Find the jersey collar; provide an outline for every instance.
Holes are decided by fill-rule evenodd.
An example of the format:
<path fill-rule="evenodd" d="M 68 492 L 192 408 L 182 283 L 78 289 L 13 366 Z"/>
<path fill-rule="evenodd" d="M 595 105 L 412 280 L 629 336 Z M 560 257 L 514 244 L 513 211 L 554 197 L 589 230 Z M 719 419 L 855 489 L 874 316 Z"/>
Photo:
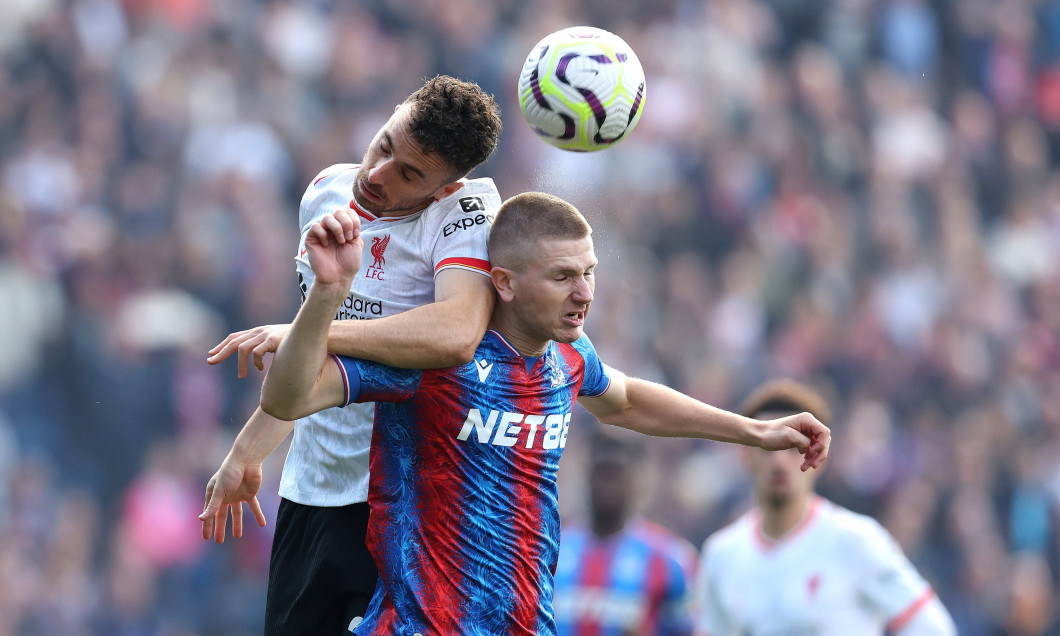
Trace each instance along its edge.
<path fill-rule="evenodd" d="M 810 527 L 818 515 L 822 500 L 821 496 L 813 496 L 809 502 L 799 522 L 779 538 L 774 539 L 765 534 L 762 529 L 762 514 L 760 508 L 756 508 L 752 516 L 754 539 L 754 544 L 763 551 L 769 552 L 791 541 Z"/>

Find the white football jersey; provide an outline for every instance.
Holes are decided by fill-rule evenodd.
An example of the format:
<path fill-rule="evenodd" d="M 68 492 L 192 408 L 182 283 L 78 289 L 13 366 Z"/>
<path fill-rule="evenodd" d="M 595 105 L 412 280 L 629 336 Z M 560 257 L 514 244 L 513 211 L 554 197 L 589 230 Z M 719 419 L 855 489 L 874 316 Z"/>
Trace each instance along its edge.
<path fill-rule="evenodd" d="M 487 248 L 488 231 L 501 200 L 492 179 L 461 180 L 462 187 L 449 196 L 435 202 L 422 211 L 401 218 L 377 217 L 356 205 L 352 195 L 358 164 L 339 164 L 322 171 L 308 187 L 301 202 L 299 217 L 301 236 L 295 263 L 303 299 L 314 278 L 306 253 L 305 240 L 311 224 L 337 209 L 352 209 L 360 218 L 365 247 L 361 268 L 352 284 L 350 294 L 337 313 L 337 319 L 371 319 L 393 315 L 434 301 L 434 278 L 442 269 L 459 268 L 489 275 Z M 354 404 L 347 407 L 327 409 L 297 421 L 280 482 L 279 494 L 290 501 L 312 506 L 338 506 L 367 501 L 369 452 L 374 412 L 374 404 Z"/>
<path fill-rule="evenodd" d="M 694 590 L 697 636 L 880 636 L 887 630 L 898 630 L 916 615 L 917 611 L 934 598 L 934 591 L 919 574 L 887 531 L 872 518 L 858 514 L 815 496 L 801 522 L 778 541 L 771 540 L 761 530 L 761 512 L 755 508 L 705 541 Z"/>

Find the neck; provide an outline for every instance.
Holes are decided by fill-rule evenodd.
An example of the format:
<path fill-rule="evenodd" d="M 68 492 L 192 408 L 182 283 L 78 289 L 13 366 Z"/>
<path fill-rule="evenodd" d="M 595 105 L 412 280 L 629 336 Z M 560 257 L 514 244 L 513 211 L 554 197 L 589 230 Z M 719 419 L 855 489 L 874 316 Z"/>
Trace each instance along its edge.
<path fill-rule="evenodd" d="M 398 218 L 407 216 L 421 211 L 434 202 L 433 198 L 426 200 L 420 205 L 411 208 L 394 210 L 387 210 L 379 212 L 373 211 L 360 200 L 355 189 L 353 193 L 353 198 L 355 202 L 360 209 L 369 213 L 378 218 Z"/>
<path fill-rule="evenodd" d="M 779 539 L 792 530 L 803 518 L 807 510 L 810 501 L 810 497 L 792 497 L 786 502 L 778 506 L 774 506 L 765 501 L 760 507 L 762 514 L 762 532 L 771 539 Z"/>
<path fill-rule="evenodd" d="M 512 319 L 499 305 L 495 310 L 488 327 L 496 331 L 524 357 L 541 357 L 546 351 L 550 340 L 544 340 L 525 333 L 525 330 L 519 328 L 518 321 Z"/>

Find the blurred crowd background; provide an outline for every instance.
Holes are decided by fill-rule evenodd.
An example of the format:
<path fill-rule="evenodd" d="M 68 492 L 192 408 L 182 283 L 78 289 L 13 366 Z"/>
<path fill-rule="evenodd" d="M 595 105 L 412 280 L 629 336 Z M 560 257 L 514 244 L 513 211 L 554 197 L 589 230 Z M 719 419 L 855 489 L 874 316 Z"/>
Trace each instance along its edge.
<path fill-rule="evenodd" d="M 549 190 L 576 203 L 594 224 L 601 265 L 589 332 L 608 363 L 729 409 L 766 377 L 791 376 L 822 388 L 835 411 L 833 456 L 819 489 L 838 503 L 880 519 L 938 591 L 965 636 L 1060 634 L 1060 157 L 1060 0 L 315 0 L 5 0 L 0 8 L 0 635 L 210 636 L 260 634 L 271 526 L 220 546 L 202 541 L 198 521 L 204 486 L 257 401 L 260 373 L 238 381 L 233 362 L 210 368 L 205 351 L 230 331 L 291 319 L 299 301 L 293 268 L 298 198 L 311 177 L 332 162 L 354 162 L 394 105 L 436 72 L 473 80 L 499 97 L 506 128 L 498 153 L 474 175 L 493 177 L 505 197 L 527 189 Z M 533 137 L 519 113 L 514 84 L 526 53 L 544 34 L 577 23 L 618 32 L 637 50 L 648 76 L 646 111 L 635 133 L 610 151 L 586 155 L 556 151 Z M 642 510 L 697 545 L 749 505 L 751 491 L 737 450 L 706 442 L 649 439 Z M 562 469 L 565 518 L 584 512 L 584 437 L 574 427 Z M 272 520 L 283 449 L 267 465 L 263 505 Z"/>

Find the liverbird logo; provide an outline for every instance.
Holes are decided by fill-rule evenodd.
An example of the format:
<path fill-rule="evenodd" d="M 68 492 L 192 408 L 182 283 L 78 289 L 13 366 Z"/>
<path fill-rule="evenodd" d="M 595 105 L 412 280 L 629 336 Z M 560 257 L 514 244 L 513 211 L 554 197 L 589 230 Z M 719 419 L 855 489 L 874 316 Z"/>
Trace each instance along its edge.
<path fill-rule="evenodd" d="M 383 267 L 385 263 L 384 253 L 390 240 L 390 234 L 383 237 L 373 237 L 370 249 L 373 258 L 373 262 L 368 268 L 366 272 L 366 277 L 379 280 L 383 280 Z"/>

